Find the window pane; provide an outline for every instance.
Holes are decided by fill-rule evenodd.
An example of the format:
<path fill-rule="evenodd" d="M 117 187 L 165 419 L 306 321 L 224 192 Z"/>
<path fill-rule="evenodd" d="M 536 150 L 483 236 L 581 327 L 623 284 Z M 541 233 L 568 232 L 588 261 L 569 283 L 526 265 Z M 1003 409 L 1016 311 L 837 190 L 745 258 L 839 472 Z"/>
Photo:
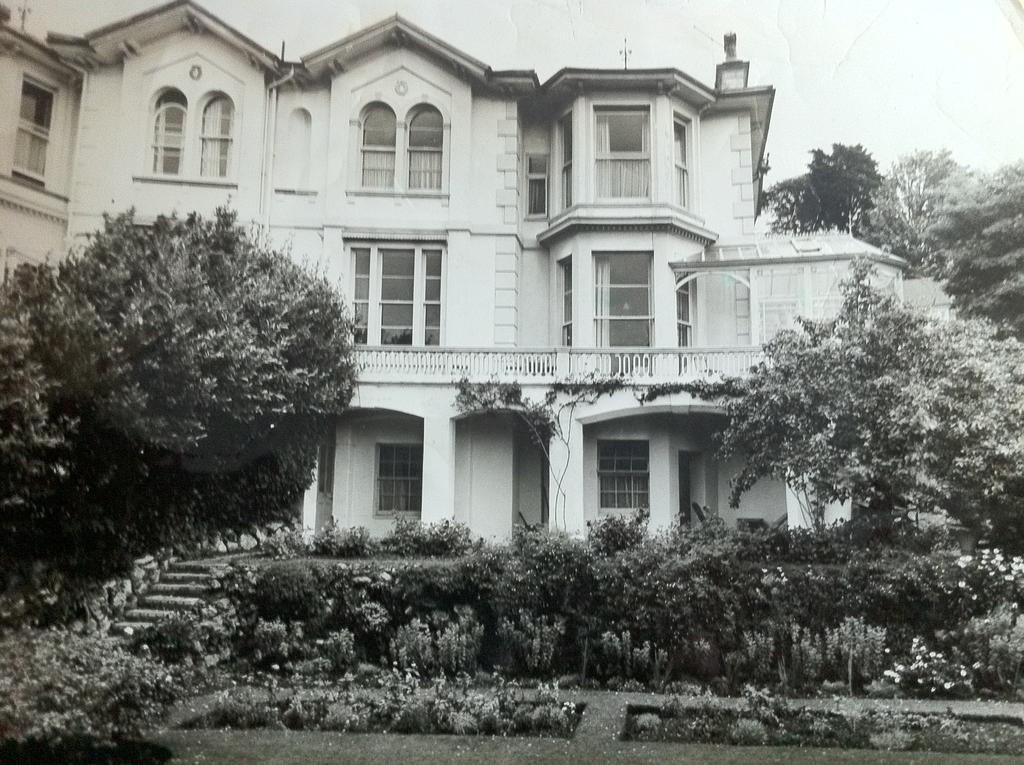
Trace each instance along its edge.
<path fill-rule="evenodd" d="M 430 301 L 439 301 L 441 297 L 441 283 L 439 279 L 427 279 L 425 283 L 425 300 Z"/>
<path fill-rule="evenodd" d="M 379 146 L 394 147 L 396 140 L 396 119 L 394 113 L 386 106 L 379 105 L 370 108 L 365 117 L 363 127 L 363 146 Z"/>
<path fill-rule="evenodd" d="M 425 325 L 429 327 L 440 327 L 440 320 L 441 308 L 437 305 L 427 305 L 425 308 Z"/>
<path fill-rule="evenodd" d="M 353 250 L 355 258 L 355 271 L 358 276 L 369 276 L 370 270 L 370 251 L 367 249 L 360 248 Z"/>
<path fill-rule="evenodd" d="M 646 253 L 624 253 L 615 255 L 601 256 L 602 260 L 607 259 L 609 266 L 609 282 L 614 285 L 649 285 L 650 255 Z"/>
<path fill-rule="evenodd" d="M 562 144 L 562 159 L 563 163 L 571 162 L 573 146 L 572 139 L 572 121 L 571 114 L 565 116 L 560 123 Z"/>
<path fill-rule="evenodd" d="M 638 112 L 605 112 L 598 114 L 598 131 L 606 134 L 607 145 L 602 145 L 606 136 L 599 137 L 599 148 L 613 153 L 620 152 L 641 152 L 646 151 L 646 114 Z"/>
<path fill-rule="evenodd" d="M 383 304 L 381 307 L 382 325 L 392 327 L 407 327 L 411 329 L 413 321 L 413 306 L 410 304 Z"/>
<path fill-rule="evenodd" d="M 411 277 L 407 278 L 403 277 L 401 278 L 386 278 L 382 279 L 381 288 L 381 300 L 412 301 L 414 296 L 414 281 Z"/>
<path fill-rule="evenodd" d="M 535 215 L 541 215 L 545 214 L 547 210 L 546 203 L 546 179 L 542 178 L 534 178 L 529 180 L 528 187 L 529 203 L 528 214 Z"/>
<path fill-rule="evenodd" d="M 650 346 L 650 320 L 609 320 L 609 345 L 613 347 L 632 347 L 636 346 L 645 347 Z"/>
<path fill-rule="evenodd" d="M 414 252 L 411 250 L 385 250 L 381 249 L 380 253 L 382 261 L 382 273 L 385 277 L 390 276 L 406 276 L 411 278 L 414 273 Z"/>
<path fill-rule="evenodd" d="M 412 331 L 411 327 L 395 329 L 382 327 L 381 334 L 381 342 L 385 345 L 412 345 Z"/>
<path fill-rule="evenodd" d="M 528 173 L 535 174 L 546 175 L 547 171 L 547 163 L 548 159 L 546 155 L 528 155 Z"/>
<path fill-rule="evenodd" d="M 49 129 L 51 122 L 53 98 L 53 94 L 28 82 L 23 82 L 20 109 L 20 118 L 44 129 Z"/>
<path fill-rule="evenodd" d="M 442 268 L 441 257 L 441 251 L 429 250 L 424 252 L 425 260 L 425 272 L 428 277 L 440 277 Z"/>
<path fill-rule="evenodd" d="M 606 315 L 615 316 L 646 316 L 650 315 L 649 304 L 649 289 L 645 287 L 610 287 L 608 291 L 608 311 Z"/>
<path fill-rule="evenodd" d="M 685 126 L 677 121 L 674 125 L 675 158 L 678 163 L 685 164 L 686 158 L 686 147 Z"/>
<path fill-rule="evenodd" d="M 432 108 L 426 108 L 416 113 L 410 123 L 409 130 L 409 147 L 441 149 L 443 140 L 443 127 L 441 115 L 438 111 Z"/>

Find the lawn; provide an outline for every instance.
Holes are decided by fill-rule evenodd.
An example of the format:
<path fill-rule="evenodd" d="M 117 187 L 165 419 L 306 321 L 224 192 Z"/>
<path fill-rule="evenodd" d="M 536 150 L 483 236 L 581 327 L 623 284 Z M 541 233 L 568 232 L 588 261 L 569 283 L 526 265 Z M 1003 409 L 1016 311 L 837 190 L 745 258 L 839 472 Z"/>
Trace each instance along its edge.
<path fill-rule="evenodd" d="M 524 762 L 565 763 L 627 762 L 642 765 L 662 765 L 667 762 L 691 762 L 706 765 L 844 765 L 949 765 L 965 763 L 1008 764 L 1020 761 L 1010 756 L 940 754 L 927 752 L 901 752 L 771 747 L 758 748 L 630 742 L 615 740 L 560 740 L 554 739 L 319 733 L 272 731 L 175 731 L 158 734 L 152 740 L 172 751 L 171 765 L 252 765 L 257 762 L 272 765 L 334 765 L 338 763 L 376 765 L 414 761 L 420 765 L 457 763 L 489 765 L 513 765 Z"/>

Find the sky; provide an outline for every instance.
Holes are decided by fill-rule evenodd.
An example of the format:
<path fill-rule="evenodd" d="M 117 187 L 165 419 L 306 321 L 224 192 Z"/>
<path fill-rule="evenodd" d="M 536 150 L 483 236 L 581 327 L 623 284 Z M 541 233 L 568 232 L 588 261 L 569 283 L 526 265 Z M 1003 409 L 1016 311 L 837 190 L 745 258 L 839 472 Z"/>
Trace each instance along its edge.
<path fill-rule="evenodd" d="M 884 170 L 900 155 L 916 150 L 949 148 L 957 161 L 985 171 L 1024 158 L 1024 0 L 199 0 L 203 6 L 269 49 L 279 53 L 283 41 L 292 60 L 396 12 L 493 68 L 534 68 L 542 81 L 563 66 L 622 67 L 624 39 L 631 67 L 676 67 L 712 85 L 715 64 L 723 59 L 722 38 L 727 31 L 738 34 L 738 56 L 751 62 L 751 85 L 774 85 L 777 91 L 768 144 L 771 184 L 804 171 L 811 148 L 829 148 L 832 143 L 862 143 Z M 162 3 L 156 0 L 2 0 L 14 9 L 29 4 L 26 31 L 40 37 L 49 31 L 79 34 Z"/>

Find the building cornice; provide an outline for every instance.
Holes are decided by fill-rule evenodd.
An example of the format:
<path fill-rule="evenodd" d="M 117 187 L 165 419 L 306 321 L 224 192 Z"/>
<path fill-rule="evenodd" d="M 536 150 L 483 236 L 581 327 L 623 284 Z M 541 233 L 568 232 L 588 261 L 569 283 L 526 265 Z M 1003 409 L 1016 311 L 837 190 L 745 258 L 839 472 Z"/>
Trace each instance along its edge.
<path fill-rule="evenodd" d="M 567 236 L 580 232 L 663 232 L 672 233 L 706 245 L 714 243 L 719 238 L 717 234 L 681 212 L 677 212 L 668 208 L 654 208 L 654 213 L 622 213 L 617 210 L 605 212 L 598 208 L 579 207 L 571 209 L 554 220 L 548 228 L 538 234 L 536 238 L 540 245 L 547 246 Z"/>

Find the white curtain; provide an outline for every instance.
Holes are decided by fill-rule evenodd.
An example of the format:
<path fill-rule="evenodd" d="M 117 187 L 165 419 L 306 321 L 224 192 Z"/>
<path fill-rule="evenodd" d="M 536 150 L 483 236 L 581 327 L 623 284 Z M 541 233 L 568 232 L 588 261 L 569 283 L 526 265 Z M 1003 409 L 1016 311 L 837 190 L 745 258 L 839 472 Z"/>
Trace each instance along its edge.
<path fill-rule="evenodd" d="M 637 152 L 623 152 L 634 156 L 613 157 L 601 156 L 615 153 L 611 143 L 611 121 L 615 114 L 597 114 L 597 155 L 602 158 L 597 159 L 597 192 L 599 197 L 608 198 L 650 197 L 650 157 L 636 157 Z M 640 122 L 640 154 L 649 154 L 649 134 L 647 117 L 645 114 Z"/>
<path fill-rule="evenodd" d="M 409 189 L 441 189 L 442 164 L 442 152 L 433 150 L 409 150 Z"/>
<path fill-rule="evenodd" d="M 363 188 L 390 188 L 394 187 L 395 161 L 395 151 L 363 150 L 363 159 L 362 184 Z"/>

